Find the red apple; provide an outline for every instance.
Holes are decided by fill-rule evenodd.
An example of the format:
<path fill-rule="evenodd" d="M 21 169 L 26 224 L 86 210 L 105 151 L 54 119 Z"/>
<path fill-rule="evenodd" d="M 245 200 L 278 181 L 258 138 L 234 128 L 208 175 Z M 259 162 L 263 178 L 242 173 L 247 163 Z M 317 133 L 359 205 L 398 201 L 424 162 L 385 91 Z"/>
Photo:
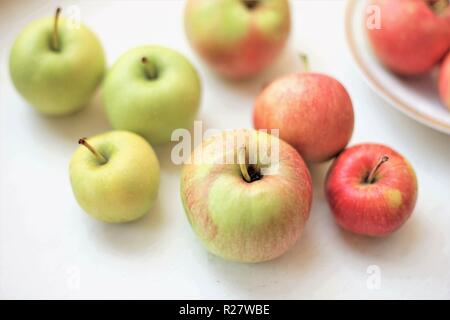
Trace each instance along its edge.
<path fill-rule="evenodd" d="M 188 39 L 195 50 L 218 72 L 229 78 L 247 78 L 261 71 L 273 62 L 284 47 L 290 31 L 290 12 L 288 0 L 188 0 L 185 13 L 185 26 Z"/>
<path fill-rule="evenodd" d="M 445 59 L 442 65 L 439 78 L 439 90 L 441 98 L 445 105 L 450 109 L 450 52 Z"/>
<path fill-rule="evenodd" d="M 373 27 L 367 28 L 369 39 L 376 55 L 388 68 L 401 75 L 407 76 L 420 75 L 431 70 L 447 52 L 450 47 L 450 18 L 447 0 L 372 0 L 371 4 L 379 7 L 380 28 Z"/>
<path fill-rule="evenodd" d="M 337 223 L 346 229 L 355 233 L 370 236 L 385 236 L 400 228 L 410 216 L 415 206 L 417 195 L 417 182 L 414 170 L 407 160 L 398 153 L 387 146 L 376 144 L 360 144 L 347 149 L 335 160 L 328 173 L 326 184 L 326 196 Z"/>
<path fill-rule="evenodd" d="M 264 89 L 258 97 L 255 103 L 253 117 L 254 127 L 258 129 L 279 129 L 280 137 L 295 147 L 305 160 L 309 162 L 319 162 L 330 159 L 344 149 L 352 135 L 354 124 L 354 114 L 351 100 L 345 88 L 334 78 L 321 74 L 304 72 L 291 74 L 276 80 Z"/>

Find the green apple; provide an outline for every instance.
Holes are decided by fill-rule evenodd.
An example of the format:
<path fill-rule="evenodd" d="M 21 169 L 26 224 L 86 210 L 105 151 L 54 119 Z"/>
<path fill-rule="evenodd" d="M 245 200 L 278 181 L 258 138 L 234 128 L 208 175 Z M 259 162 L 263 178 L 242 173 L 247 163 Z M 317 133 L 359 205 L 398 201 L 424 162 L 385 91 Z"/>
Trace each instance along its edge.
<path fill-rule="evenodd" d="M 148 212 L 156 200 L 160 179 L 159 162 L 152 148 L 145 139 L 133 133 L 124 131 L 112 131 L 88 139 L 84 138 L 79 140 L 80 146 L 71 159 L 69 170 L 71 183 L 74 194 L 81 207 L 88 213 L 94 217 L 105 222 L 116 223 L 126 222 L 138 219 Z"/>
<path fill-rule="evenodd" d="M 59 18 L 60 12 L 58 7 L 54 18 L 46 18 L 34 21 L 23 30 L 15 41 L 11 50 L 9 63 L 11 78 L 18 92 L 33 106 L 40 112 L 47 115 L 58 116 L 74 113 L 84 107 L 101 81 L 105 70 L 105 58 L 101 44 L 93 32 L 83 25 L 78 26 L 63 18 Z"/>
<path fill-rule="evenodd" d="M 173 130 L 180 128 L 190 128 L 199 108 L 201 89 L 200 80 L 196 71 L 189 61 L 179 53 L 173 50 L 158 46 L 141 46 L 125 53 L 114 65 L 106 77 L 103 87 L 103 99 L 109 120 L 114 129 L 131 131 L 139 134 L 147 139 L 152 144 L 164 144 L 170 142 Z"/>
<path fill-rule="evenodd" d="M 206 61 L 218 72 L 228 77 L 238 79 L 250 77 L 260 72 L 274 62 L 284 47 L 290 32 L 290 12 L 288 0 L 187 0 L 185 12 L 185 27 L 188 38 L 192 46 L 200 55 Z"/>
<path fill-rule="evenodd" d="M 259 262 L 273 259 L 280 256 L 293 246 L 301 234 L 310 212 L 312 197 L 312 184 L 310 174 L 306 165 L 295 149 L 285 142 L 274 137 L 268 140 L 269 134 L 252 130 L 234 130 L 225 135 L 218 135 L 205 140 L 193 152 L 189 163 L 184 166 L 181 179 L 181 195 L 184 208 L 189 221 L 194 231 L 209 251 L 225 259 L 242 262 Z M 272 154 L 267 161 L 262 162 L 261 152 L 257 152 L 257 160 L 251 163 L 251 148 L 244 147 L 244 156 L 239 155 L 239 150 L 228 141 L 241 141 L 245 139 L 249 141 L 244 145 L 257 146 L 259 150 L 264 150 L 264 144 L 272 141 L 266 149 Z M 279 169 L 265 174 L 262 169 L 269 169 L 275 165 Z M 238 159 L 242 159 L 234 163 L 223 159 Z M 277 149 L 278 156 L 272 158 Z M 279 148 L 272 147 L 277 143 Z"/>

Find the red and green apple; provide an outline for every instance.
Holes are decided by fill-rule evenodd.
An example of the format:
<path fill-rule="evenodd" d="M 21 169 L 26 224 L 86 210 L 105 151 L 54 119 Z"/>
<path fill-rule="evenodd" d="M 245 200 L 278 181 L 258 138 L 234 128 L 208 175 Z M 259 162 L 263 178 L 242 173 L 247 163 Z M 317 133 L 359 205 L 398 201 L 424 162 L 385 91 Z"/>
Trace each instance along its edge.
<path fill-rule="evenodd" d="M 322 74 L 306 72 L 300 72 L 287 75 L 276 80 L 266 87 L 257 98 L 254 106 L 253 121 L 255 129 L 279 129 L 281 138 L 293 146 L 307 162 L 322 162 L 333 157 L 346 147 L 352 135 L 354 124 L 354 116 L 351 98 L 342 84 L 332 77 Z"/>
<path fill-rule="evenodd" d="M 190 43 L 203 59 L 207 61 L 216 71 L 227 77 L 240 79 L 255 75 L 273 63 L 284 47 L 290 31 L 290 12 L 288 0 L 188 0 L 185 12 L 185 28 Z"/>
<path fill-rule="evenodd" d="M 217 135 L 206 140 L 192 152 L 191 163 L 184 165 L 181 180 L 181 192 L 182 200 L 187 217 L 194 231 L 209 251 L 225 259 L 242 262 L 261 262 L 279 257 L 295 244 L 300 236 L 309 216 L 312 199 L 312 184 L 309 171 L 301 157 L 290 145 L 266 133 L 252 130 L 236 130 L 223 135 Z M 249 161 L 251 149 L 244 148 L 244 158 L 248 160 L 232 163 L 223 161 L 224 157 L 228 159 L 237 159 L 242 148 L 226 147 L 224 142 L 231 137 L 232 140 L 239 136 L 246 136 L 250 144 L 259 145 L 273 139 L 279 144 L 278 148 L 268 148 L 269 152 L 279 151 L 276 162 L 264 161 L 263 165 L 258 157 L 254 164 Z M 264 169 L 276 165 L 278 172 L 264 175 Z M 216 152 L 223 149 L 226 152 Z"/>

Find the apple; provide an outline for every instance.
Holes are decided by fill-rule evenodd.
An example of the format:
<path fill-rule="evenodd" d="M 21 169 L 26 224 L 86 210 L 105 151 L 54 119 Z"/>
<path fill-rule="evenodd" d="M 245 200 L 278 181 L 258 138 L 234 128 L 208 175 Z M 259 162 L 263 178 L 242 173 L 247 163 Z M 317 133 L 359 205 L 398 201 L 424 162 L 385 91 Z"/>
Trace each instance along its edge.
<path fill-rule="evenodd" d="M 354 124 L 354 116 L 352 102 L 345 88 L 335 79 L 327 75 L 308 72 L 300 72 L 287 75 L 272 82 L 260 93 L 256 100 L 253 113 L 253 121 L 255 129 L 279 129 L 280 138 L 291 144 L 302 156 L 308 162 L 319 162 L 327 160 L 333 157 L 345 148 L 352 135 Z"/>
<path fill-rule="evenodd" d="M 386 146 L 378 144 L 360 144 L 347 149 L 339 155 L 330 168 L 326 180 L 326 196 L 332 212 L 338 224 L 345 229 L 358 234 L 372 236 L 386 236 L 400 228 L 411 215 L 415 206 L 417 195 L 417 181 L 415 173 L 409 162 L 397 152 Z"/>
<path fill-rule="evenodd" d="M 192 153 L 191 161 L 183 167 L 181 179 L 181 197 L 187 217 L 194 231 L 210 252 L 225 259 L 240 262 L 260 262 L 273 259 L 280 256 L 293 246 L 299 237 L 309 217 L 312 199 L 312 184 L 309 171 L 301 157 L 291 146 L 275 137 L 263 132 L 240 129 L 220 134 L 204 140 Z M 268 143 L 266 155 L 270 154 L 268 161 L 262 162 L 264 153 L 250 152 L 255 149 L 246 147 L 254 145 L 263 150 L 265 143 Z M 235 141 L 235 139 L 248 141 L 241 146 L 226 144 L 226 141 Z M 229 159 L 239 159 L 239 161 L 222 161 L 225 157 Z M 277 159 L 272 158 L 277 149 Z M 275 172 L 270 172 L 274 167 L 279 169 Z M 251 157 L 256 157 L 256 161 L 251 161 Z"/>
<path fill-rule="evenodd" d="M 80 145 L 71 159 L 69 170 L 72 189 L 76 199 L 81 207 L 90 215 L 105 222 L 114 223 L 121 223 L 135 220 L 146 214 L 154 204 L 157 197 L 160 178 L 159 162 L 151 146 L 141 137 L 133 133 L 124 131 L 111 131 L 88 139 L 83 138 L 78 141 Z"/>
<path fill-rule="evenodd" d="M 450 47 L 450 23 L 448 7 L 448 0 L 372 0 L 370 5 L 375 5 L 379 10 L 380 28 L 367 28 L 368 37 L 376 56 L 390 69 L 399 75 L 408 76 L 421 75 L 431 70 L 448 51 Z"/>
<path fill-rule="evenodd" d="M 141 46 L 127 52 L 115 63 L 105 79 L 103 87 L 103 98 L 109 121 L 114 129 L 131 131 L 141 135 L 152 144 L 160 145 L 170 142 L 172 131 L 179 128 L 190 128 L 199 108 L 201 92 L 201 86 L 199 77 L 195 69 L 185 57 L 173 50 L 158 46 Z"/>
<path fill-rule="evenodd" d="M 450 52 L 445 59 L 442 65 L 439 78 L 439 90 L 441 98 L 444 104 L 450 109 Z"/>
<path fill-rule="evenodd" d="M 227 77 L 237 79 L 247 78 L 258 73 L 273 63 L 284 47 L 290 31 L 290 12 L 288 0 L 188 0 L 185 11 L 185 28 L 190 43 L 203 59 L 207 61 L 216 71 Z"/>
<path fill-rule="evenodd" d="M 20 34 L 15 41 L 11 50 L 9 62 L 10 72 L 13 83 L 17 90 L 37 111 L 50 116 L 60 116 L 73 113 L 85 107 L 100 83 L 105 71 L 105 56 L 101 45 L 95 34 L 82 24 L 78 27 L 74 25 L 68 20 L 60 17 L 61 8 L 57 8 L 55 18 L 44 18 L 30 23 Z"/>

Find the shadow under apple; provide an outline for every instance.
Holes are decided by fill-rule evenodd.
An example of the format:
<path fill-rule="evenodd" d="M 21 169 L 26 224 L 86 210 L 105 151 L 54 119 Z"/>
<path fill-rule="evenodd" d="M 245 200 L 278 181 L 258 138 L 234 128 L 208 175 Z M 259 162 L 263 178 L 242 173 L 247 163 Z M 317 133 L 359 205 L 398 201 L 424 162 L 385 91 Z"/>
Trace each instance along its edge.
<path fill-rule="evenodd" d="M 294 291 L 302 284 L 303 279 L 308 278 L 318 252 L 314 245 L 314 236 L 312 230 L 306 226 L 303 234 L 295 246 L 282 256 L 274 260 L 255 264 L 248 264 L 226 261 L 211 254 L 207 254 L 208 266 L 212 273 L 217 279 L 221 286 L 225 286 L 233 291 L 238 291 L 245 295 L 247 294 L 253 298 L 266 297 L 279 298 L 284 295 Z M 285 276 L 289 273 L 289 277 Z"/>
<path fill-rule="evenodd" d="M 385 261 L 390 262 L 394 261 L 399 264 L 407 258 L 410 253 L 414 253 L 417 245 L 421 242 L 424 233 L 419 222 L 419 219 L 414 219 L 414 216 L 420 214 L 419 212 L 415 212 L 407 222 L 399 229 L 391 235 L 384 237 L 371 237 L 354 234 L 342 228 L 336 224 L 335 228 L 338 228 L 338 236 L 355 255 L 371 257 L 377 259 L 376 263 L 381 263 Z"/>
<path fill-rule="evenodd" d="M 191 128 L 188 129 L 190 137 L 188 141 L 184 141 L 181 137 L 179 141 L 174 141 L 165 145 L 154 146 L 153 148 L 159 160 L 161 171 L 167 172 L 171 174 L 178 174 L 182 170 L 184 163 L 177 163 L 179 159 L 173 159 L 172 152 L 177 152 L 173 150 L 177 144 L 183 145 L 187 144 L 186 150 L 183 149 L 183 153 L 175 155 L 178 157 L 188 159 L 195 148 L 196 139 L 195 134 L 199 134 L 196 131 L 194 134 L 194 123 Z M 202 121 L 202 138 L 205 130 L 212 128 L 210 121 L 204 118 L 198 118 L 194 121 Z M 199 140 L 201 137 L 198 137 Z"/>
<path fill-rule="evenodd" d="M 325 200 L 325 182 L 327 174 L 328 171 L 334 160 L 333 158 L 332 160 L 321 163 L 315 164 L 308 164 L 308 168 L 309 168 L 312 180 L 313 186 L 313 192 L 316 194 L 320 195 L 320 199 L 316 200 L 319 201 Z"/>
<path fill-rule="evenodd" d="M 291 73 L 304 70 L 297 50 L 289 42 L 286 47 L 276 59 L 273 64 L 253 77 L 237 80 L 227 78 L 215 72 L 209 67 L 203 76 L 206 81 L 218 82 L 220 86 L 224 86 L 231 92 L 243 94 L 253 98 L 257 96 L 266 86 L 279 77 Z"/>
<path fill-rule="evenodd" d="M 164 231 L 165 227 L 164 210 L 159 196 L 154 206 L 143 218 L 132 222 L 121 224 L 110 224 L 97 221 L 93 221 L 90 229 L 92 237 L 102 246 L 119 253 L 127 255 L 139 252 L 151 250 L 150 247 L 156 244 L 162 238 L 160 233 Z"/>
<path fill-rule="evenodd" d="M 85 108 L 74 114 L 62 117 L 49 117 L 38 113 L 30 108 L 30 113 L 34 113 L 32 116 L 32 129 L 39 131 L 49 131 L 53 136 L 72 142 L 75 146 L 78 140 L 82 137 L 89 137 L 111 130 L 111 128 L 108 122 L 104 108 L 101 102 L 100 92 L 97 92 Z"/>

